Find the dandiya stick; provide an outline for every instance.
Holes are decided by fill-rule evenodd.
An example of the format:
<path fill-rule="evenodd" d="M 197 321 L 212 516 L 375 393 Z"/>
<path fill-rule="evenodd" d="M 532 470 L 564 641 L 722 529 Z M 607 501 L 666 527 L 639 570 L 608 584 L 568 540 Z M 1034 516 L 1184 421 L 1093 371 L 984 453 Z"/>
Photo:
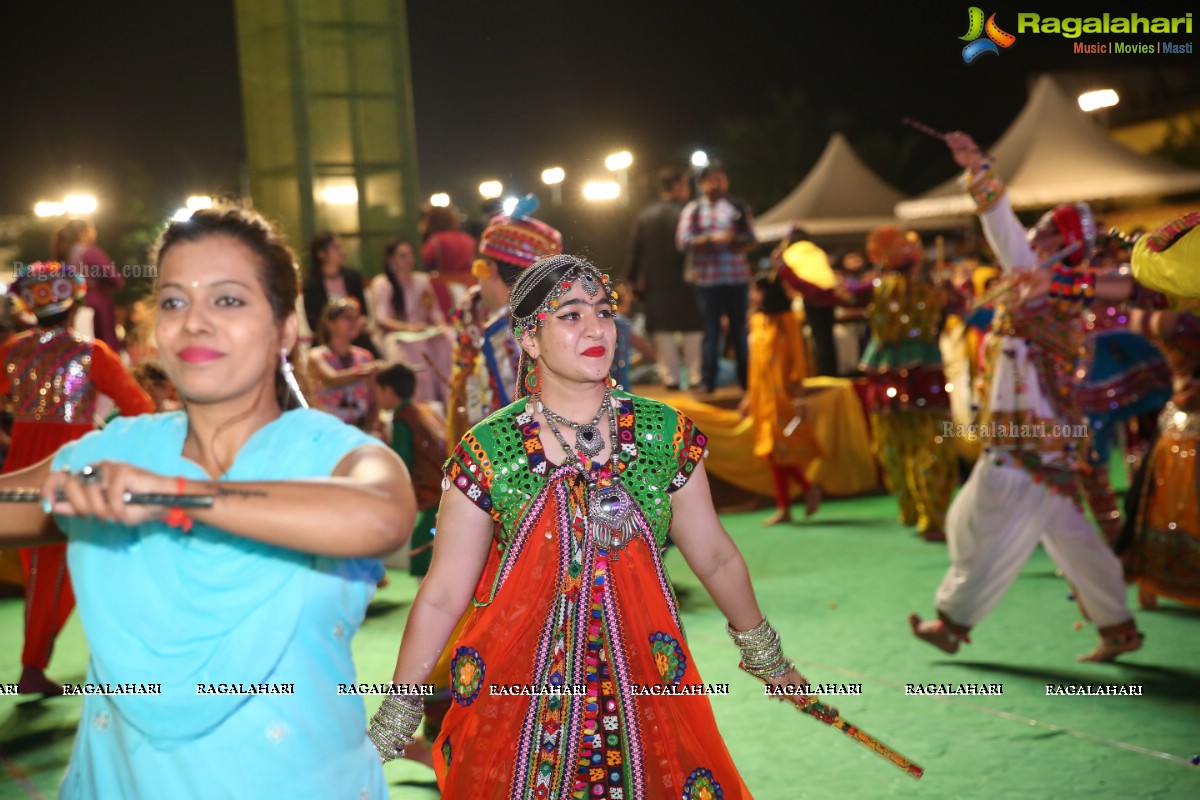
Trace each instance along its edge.
<path fill-rule="evenodd" d="M 1080 244 L 1076 242 L 1049 256 L 1037 265 L 1036 270 L 1025 270 L 1018 273 L 1013 277 L 1002 282 L 989 293 L 973 302 L 972 311 L 984 306 L 1010 291 L 1029 281 L 1038 270 L 1042 270 L 1061 261 L 1079 249 Z"/>
<path fill-rule="evenodd" d="M 804 705 L 797 704 L 798 710 L 838 730 L 867 747 L 915 779 L 921 779 L 925 769 L 842 718 L 837 711 L 814 699 Z"/>
<path fill-rule="evenodd" d="M 991 291 L 974 301 L 972 306 L 972 310 L 976 310 L 985 306 L 993 302 L 1002 296 L 1028 282 L 1031 273 L 1027 272 L 1021 272 L 1015 276 L 1006 280 L 1000 281 Z"/>
<path fill-rule="evenodd" d="M 921 122 L 909 117 L 905 117 L 901 122 L 931 137 L 947 143 L 949 134 L 941 132 Z M 989 160 L 994 161 L 995 159 L 988 152 L 980 151 Z"/>
<path fill-rule="evenodd" d="M 449 386 L 451 381 L 441 371 L 428 353 L 424 353 L 423 358 L 426 363 L 433 373 L 441 380 L 444 385 Z"/>
<path fill-rule="evenodd" d="M 929 126 L 910 117 L 905 117 L 901 123 L 907 125 L 925 134 L 942 141 L 946 141 L 947 135 Z"/>
<path fill-rule="evenodd" d="M 214 496 L 210 495 L 145 494 L 125 492 L 122 499 L 125 503 L 133 505 L 154 505 L 187 508 L 208 508 L 214 506 Z M 30 488 L 0 491 L 0 503 L 11 502 L 42 502 L 41 491 Z M 56 495 L 56 500 L 60 502 L 66 499 L 61 492 Z"/>
<path fill-rule="evenodd" d="M 812 696 L 807 696 L 802 703 L 793 703 L 798 710 L 838 730 L 867 747 L 915 779 L 921 779 L 925 769 L 844 719 L 836 709 L 826 705 Z"/>

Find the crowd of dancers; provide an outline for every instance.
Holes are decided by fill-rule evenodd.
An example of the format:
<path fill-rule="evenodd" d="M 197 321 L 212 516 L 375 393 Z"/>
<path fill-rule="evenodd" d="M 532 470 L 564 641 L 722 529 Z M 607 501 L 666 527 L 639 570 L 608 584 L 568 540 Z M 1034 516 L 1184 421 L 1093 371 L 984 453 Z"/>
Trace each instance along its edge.
<path fill-rule="evenodd" d="M 806 469 L 824 455 L 802 396 L 809 359 L 791 303 L 866 308 L 872 334 L 861 361 L 874 449 L 903 521 L 928 541 L 946 542 L 950 566 L 934 597 L 935 619 L 909 618 L 915 637 L 955 654 L 1005 593 L 1038 543 L 1054 558 L 1101 639 L 1083 660 L 1110 661 L 1143 645 L 1126 600 L 1126 581 L 1137 581 L 1143 608 L 1163 597 L 1200 604 L 1200 530 L 1195 461 L 1200 425 L 1200 213 L 1178 219 L 1132 244 L 1132 269 L 1112 260 L 1086 204 L 1058 206 L 1027 232 L 1012 211 L 1003 184 L 969 135 L 947 136 L 999 270 L 978 293 L 942 279 L 918 235 L 889 226 L 866 239 L 874 280 L 823 283 L 775 250 L 768 271 L 752 274 L 753 219 L 718 165 L 704 170 L 695 202 L 678 172 L 663 173 L 661 202 L 639 218 L 629 285 L 656 321 L 640 344 L 617 310 L 626 304 L 605 268 L 563 252 L 562 233 L 537 218 L 532 200 L 489 220 L 473 245 L 453 220 L 431 221 L 421 256 L 437 273 L 415 270 L 417 247 L 402 239 L 386 247 L 383 272 L 368 284 L 346 264 L 344 244 L 333 234 L 313 238 L 307 281 L 277 231 L 255 212 L 221 206 L 169 224 L 154 250 L 153 336 L 142 336 L 137 381 L 102 333 L 113 315 L 97 309 L 90 337 L 72 325 L 89 295 L 82 252 L 22 269 L 10 292 L 29 328 L 0 343 L 0 389 L 15 417 L 0 492 L 42 500 L 10 505 L 0 522 L 0 544 L 23 548 L 26 620 L 20 691 L 44 696 L 61 690 L 45 673 L 55 637 L 77 602 L 90 650 L 88 682 L 159 686 L 158 692 L 87 696 L 62 796 L 134 796 L 387 796 L 381 763 L 403 755 L 432 765 L 446 797 L 749 798 L 704 696 L 635 694 L 633 686 L 701 684 L 662 559 L 667 542 L 675 544 L 725 617 L 743 667 L 805 710 L 819 706 L 757 603 L 746 564 L 716 514 L 705 466 L 706 434 L 672 406 L 628 391 L 629 348 L 664 351 L 664 384 L 680 386 L 680 356 L 705 393 L 716 387 L 723 340 L 733 353 L 755 448 L 776 482 L 776 524 L 790 520 L 791 483 L 800 486 L 810 515 L 822 500 Z M 384 574 L 380 558 L 408 545 L 421 584 L 401 639 L 390 692 L 367 727 L 364 702 L 322 689 L 356 682 L 350 643 Z M 980 433 L 978 458 L 961 488 L 948 383 L 940 347 L 947 319 L 985 310 L 991 321 L 978 353 L 973 424 Z M 1107 476 L 1108 447 L 1133 419 L 1143 446 L 1123 516 Z M 195 685 L 226 681 L 310 688 L 288 697 L 250 693 L 198 699 Z M 695 292 L 697 312 L 662 313 L 663 290 Z M 521 698 L 486 692 L 491 684 L 541 687 Z M 120 412 L 93 431 L 102 394 Z M 315 343 L 301 351 L 300 297 Z"/>

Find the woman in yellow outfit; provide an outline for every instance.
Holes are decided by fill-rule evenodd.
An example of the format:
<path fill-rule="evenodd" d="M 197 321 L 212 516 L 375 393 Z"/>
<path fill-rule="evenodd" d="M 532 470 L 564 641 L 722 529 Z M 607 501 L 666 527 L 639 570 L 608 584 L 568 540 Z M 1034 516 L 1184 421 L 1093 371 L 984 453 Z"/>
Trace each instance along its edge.
<path fill-rule="evenodd" d="M 785 282 L 809 300 L 849 307 L 870 307 L 871 340 L 860 364 L 868 382 L 867 404 L 870 414 L 874 450 L 883 470 L 889 490 L 897 496 L 904 525 L 916 525 L 921 536 L 928 541 L 945 541 L 945 514 L 957 482 L 956 452 L 942 437 L 950 419 L 950 406 L 938 343 L 943 314 L 950 299 L 948 287 L 934 282 L 925 266 L 924 252 L 917 234 L 888 225 L 873 232 L 867 240 L 868 256 L 881 270 L 876 281 L 840 285 L 828 290 L 804 280 L 790 268 L 779 271 Z"/>
<path fill-rule="evenodd" d="M 1200 474 L 1195 462 L 1200 443 L 1200 299 L 1169 295 L 1170 311 L 1133 311 L 1130 328 L 1152 338 L 1164 352 L 1173 374 L 1174 393 L 1159 417 L 1159 434 L 1127 499 L 1125 532 L 1115 548 L 1125 564 L 1125 577 L 1139 584 L 1139 603 L 1143 609 L 1155 609 L 1159 595 L 1193 606 L 1200 606 L 1200 510 L 1195 503 Z M 1138 242 L 1133 251 L 1132 268 L 1140 282 L 1147 274 L 1194 275 L 1200 262 L 1200 212 L 1193 212 L 1171 221 Z M 1166 288 L 1187 289 L 1177 283 Z"/>
<path fill-rule="evenodd" d="M 774 484 L 777 512 L 763 521 L 765 527 L 791 521 L 789 479 L 805 490 L 806 516 L 814 514 L 821 501 L 820 489 L 805 476 L 809 465 L 824 454 L 810 423 L 803 420 L 802 383 L 807 374 L 807 359 L 798 321 L 791 310 L 791 302 L 777 274 L 758 276 L 751 288 L 750 295 L 749 366 L 748 389 L 739 409 L 743 416 L 749 414 L 753 421 L 754 454 L 767 460 L 770 465 Z"/>

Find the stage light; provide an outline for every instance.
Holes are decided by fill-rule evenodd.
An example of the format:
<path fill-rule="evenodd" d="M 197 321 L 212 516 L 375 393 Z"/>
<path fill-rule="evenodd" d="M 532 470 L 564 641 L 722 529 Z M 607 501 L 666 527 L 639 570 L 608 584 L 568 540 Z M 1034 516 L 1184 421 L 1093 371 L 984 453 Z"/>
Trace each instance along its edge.
<path fill-rule="evenodd" d="M 66 213 L 76 215 L 85 215 L 94 213 L 97 208 L 97 201 L 94 196 L 87 194 L 73 194 L 65 196 L 63 203 Z"/>
<path fill-rule="evenodd" d="M 1118 104 L 1119 98 L 1115 90 L 1109 89 L 1103 89 L 1083 93 L 1078 98 L 1079 107 L 1085 112 L 1089 112 L 1104 108 L 1112 107 Z"/>
<path fill-rule="evenodd" d="M 617 199 L 620 195 L 620 186 L 616 181 L 590 181 L 586 183 L 583 188 L 583 195 L 586 200 L 593 201 L 607 201 Z"/>
<path fill-rule="evenodd" d="M 34 212 L 36 216 L 41 218 L 61 216 L 66 212 L 65 206 L 62 202 L 44 201 L 38 201 L 34 207 Z"/>
<path fill-rule="evenodd" d="M 627 151 L 621 151 L 610 155 L 605 160 L 605 167 L 611 171 L 618 171 L 628 169 L 633 163 L 633 155 Z"/>

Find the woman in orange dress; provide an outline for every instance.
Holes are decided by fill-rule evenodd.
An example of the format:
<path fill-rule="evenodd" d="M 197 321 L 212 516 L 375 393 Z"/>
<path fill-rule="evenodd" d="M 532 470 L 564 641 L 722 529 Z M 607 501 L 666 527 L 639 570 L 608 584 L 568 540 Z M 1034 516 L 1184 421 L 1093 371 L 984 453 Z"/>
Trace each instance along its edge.
<path fill-rule="evenodd" d="M 1153 339 L 1166 356 L 1173 375 L 1174 393 L 1159 417 L 1159 435 L 1128 498 L 1126 528 L 1117 549 L 1124 562 L 1127 577 L 1139 585 L 1139 603 L 1146 609 L 1155 608 L 1159 595 L 1190 605 L 1200 605 L 1200 508 L 1197 504 L 1200 474 L 1195 462 L 1200 445 L 1200 300 L 1172 296 L 1170 311 L 1133 311 L 1130 327 Z M 1159 269 L 1194 270 L 1200 241 L 1200 211 L 1171 222 L 1153 234 L 1138 241 L 1133 257 L 1134 270 Z"/>
<path fill-rule="evenodd" d="M 750 291 L 749 373 L 748 389 L 739 408 L 742 415 L 751 417 L 754 431 L 754 455 L 767 460 L 770 466 L 775 490 L 776 513 L 763 520 L 764 527 L 792 521 L 789 482 L 794 482 L 804 491 L 807 517 L 815 513 L 821 501 L 820 489 L 805 476 L 808 465 L 824 454 L 810 422 L 804 420 L 802 401 L 803 381 L 807 374 L 807 359 L 798 321 L 791 310 L 791 302 L 778 276 L 767 274 L 756 277 Z"/>
<path fill-rule="evenodd" d="M 706 438 L 684 415 L 661 403 L 616 390 L 606 382 L 615 343 L 614 298 L 606 278 L 589 262 L 570 256 L 552 256 L 529 267 L 517 281 L 509 301 L 522 353 L 520 399 L 476 425 L 460 442 L 447 465 L 432 566 L 413 604 L 393 677 L 400 690 L 424 682 L 469 601 L 475 609 L 453 645 L 451 676 L 454 703 L 434 744 L 435 771 L 445 797 L 641 800 L 716 798 L 739 800 L 750 796 L 717 730 L 708 698 L 695 692 L 702 683 L 680 625 L 679 611 L 660 554 L 668 532 L 726 617 L 747 670 L 773 685 L 792 686 L 803 702 L 803 679 L 782 653 L 778 635 L 759 611 L 745 563 L 715 514 L 703 465 Z M 420 718 L 421 703 L 415 693 L 388 696 L 373 720 L 370 733 L 385 760 L 402 754 Z"/>
<path fill-rule="evenodd" d="M 17 302 L 36 317 L 38 326 L 6 341 L 0 348 L 0 398 L 13 408 L 14 420 L 11 446 L 0 473 L 14 472 L 37 463 L 93 429 L 98 395 L 108 395 L 125 416 L 154 412 L 154 403 L 126 370 L 116 353 L 101 340 L 81 336 L 70 327 L 73 314 L 86 293 L 86 283 L 71 266 L 53 262 L 29 265 L 10 289 Z M 24 548 L 19 551 L 25 575 L 26 626 L 19 691 L 23 693 L 61 694 L 61 687 L 45 675 L 56 637 L 75 605 L 63 543 Z"/>

